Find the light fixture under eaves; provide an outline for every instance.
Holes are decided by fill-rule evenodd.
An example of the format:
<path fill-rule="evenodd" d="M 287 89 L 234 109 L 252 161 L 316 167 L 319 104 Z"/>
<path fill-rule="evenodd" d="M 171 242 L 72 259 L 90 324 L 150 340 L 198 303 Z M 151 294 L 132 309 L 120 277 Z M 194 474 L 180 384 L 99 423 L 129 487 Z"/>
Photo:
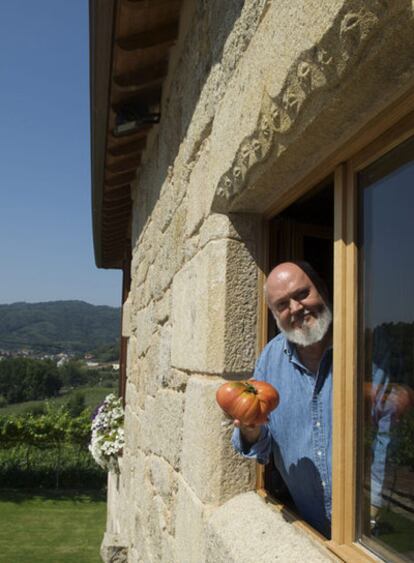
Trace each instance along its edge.
<path fill-rule="evenodd" d="M 131 134 L 150 124 L 155 124 L 160 122 L 160 113 L 152 111 L 149 107 L 144 106 L 141 104 L 130 104 L 122 107 L 118 110 L 116 117 L 116 124 L 112 134 L 118 137 Z"/>

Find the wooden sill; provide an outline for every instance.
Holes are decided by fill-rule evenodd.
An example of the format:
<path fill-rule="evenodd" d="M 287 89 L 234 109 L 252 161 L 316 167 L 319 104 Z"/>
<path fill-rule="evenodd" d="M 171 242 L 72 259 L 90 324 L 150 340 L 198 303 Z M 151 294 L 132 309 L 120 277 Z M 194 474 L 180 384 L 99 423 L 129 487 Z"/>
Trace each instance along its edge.
<path fill-rule="evenodd" d="M 384 560 L 379 558 L 373 553 L 369 551 L 360 544 L 356 543 L 355 542 L 349 545 L 343 544 L 338 544 L 331 540 L 325 543 L 326 547 L 338 556 L 344 561 L 350 563 L 377 563 L 379 562 L 384 563 Z"/>

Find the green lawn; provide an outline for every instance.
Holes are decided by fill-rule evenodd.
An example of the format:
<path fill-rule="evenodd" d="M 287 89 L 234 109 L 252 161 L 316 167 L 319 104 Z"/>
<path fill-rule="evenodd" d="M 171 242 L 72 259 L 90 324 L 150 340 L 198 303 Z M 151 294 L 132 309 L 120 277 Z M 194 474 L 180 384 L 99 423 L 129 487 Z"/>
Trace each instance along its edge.
<path fill-rule="evenodd" d="M 408 554 L 414 554 L 414 548 L 413 521 L 406 518 L 402 515 L 388 508 L 388 509 L 382 511 L 380 518 L 381 523 L 380 528 L 381 534 L 377 537 L 388 546 L 390 546 L 403 555 Z"/>
<path fill-rule="evenodd" d="M 53 492 L 0 491 L 0 560 L 10 563 L 100 563 L 99 550 L 105 528 L 106 506 L 104 495 L 67 492 Z"/>
<path fill-rule="evenodd" d="M 114 387 L 102 387 L 96 386 L 94 387 L 78 387 L 58 397 L 49 399 L 50 404 L 58 406 L 66 404 L 72 395 L 78 393 L 84 394 L 86 406 L 90 406 L 94 408 L 110 393 L 115 392 L 116 395 L 118 390 Z M 22 414 L 28 410 L 45 403 L 44 399 L 38 401 L 30 401 L 8 405 L 0 409 L 0 415 L 17 415 Z"/>

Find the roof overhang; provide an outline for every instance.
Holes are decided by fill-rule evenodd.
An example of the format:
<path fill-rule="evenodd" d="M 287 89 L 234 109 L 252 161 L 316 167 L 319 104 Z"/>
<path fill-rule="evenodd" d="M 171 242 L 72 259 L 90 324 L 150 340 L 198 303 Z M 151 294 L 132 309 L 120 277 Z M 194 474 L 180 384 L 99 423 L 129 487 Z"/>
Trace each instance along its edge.
<path fill-rule="evenodd" d="M 178 36 L 178 25 L 181 0 L 90 0 L 90 84 L 91 118 L 92 202 L 94 249 L 96 266 L 106 268 L 122 268 L 129 251 L 131 212 L 131 185 L 136 175 L 149 131 L 160 118 L 161 89 L 168 70 L 168 52 Z"/>

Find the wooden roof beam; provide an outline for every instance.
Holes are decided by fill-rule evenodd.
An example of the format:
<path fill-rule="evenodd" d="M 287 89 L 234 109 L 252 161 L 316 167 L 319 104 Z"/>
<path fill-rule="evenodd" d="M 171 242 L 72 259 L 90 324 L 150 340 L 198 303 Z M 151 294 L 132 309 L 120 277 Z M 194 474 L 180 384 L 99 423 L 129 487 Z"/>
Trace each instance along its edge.
<path fill-rule="evenodd" d="M 168 61 L 165 59 L 160 62 L 143 67 L 130 72 L 128 72 L 114 76 L 113 80 L 116 86 L 123 89 L 140 88 L 147 84 L 158 80 L 162 80 L 166 75 L 168 70 Z"/>
<path fill-rule="evenodd" d="M 119 225 L 123 227 L 122 233 L 125 229 L 128 223 L 128 220 L 130 213 L 129 209 L 127 213 L 120 214 L 114 214 L 110 216 L 103 215 L 102 220 L 104 228 L 105 227 L 110 227 L 113 222 L 116 221 Z"/>
<path fill-rule="evenodd" d="M 123 207 L 112 209 L 104 209 L 103 212 L 103 218 L 105 222 L 105 218 L 106 219 L 110 220 L 114 218 L 120 218 L 129 215 L 131 210 L 131 206 L 129 204 L 127 207 Z"/>
<path fill-rule="evenodd" d="M 135 171 L 116 175 L 111 177 L 112 176 L 106 176 L 105 181 L 105 185 L 110 188 L 119 187 L 129 184 L 135 179 Z"/>
<path fill-rule="evenodd" d="M 116 186 L 118 185 L 112 186 L 107 186 L 109 185 L 105 184 L 105 194 L 117 192 L 126 188 L 130 189 L 130 182 L 128 182 L 121 186 Z"/>
<path fill-rule="evenodd" d="M 136 157 L 132 158 L 122 159 L 112 164 L 106 166 L 106 170 L 111 173 L 115 174 L 117 173 L 130 171 L 136 169 L 139 165 L 141 161 L 141 156 L 140 154 Z"/>
<path fill-rule="evenodd" d="M 116 250 L 117 249 L 117 245 L 123 244 L 127 238 L 127 230 L 125 229 L 122 234 L 112 240 L 105 240 L 104 244 L 105 248 L 106 249 L 110 249 L 112 248 Z M 121 249 L 119 249 L 120 253 L 124 251 Z"/>
<path fill-rule="evenodd" d="M 123 0 L 125 1 L 127 5 L 136 5 L 137 8 L 147 8 L 148 6 L 148 0 Z M 151 0 L 150 7 L 151 8 L 152 8 L 164 5 L 171 5 L 171 0 Z"/>
<path fill-rule="evenodd" d="M 123 234 L 123 235 L 112 241 L 104 241 L 104 249 L 107 250 L 115 251 L 115 252 L 119 251 L 120 254 L 123 254 L 123 248 L 118 248 L 124 244 L 127 237 L 126 229 Z"/>
<path fill-rule="evenodd" d="M 175 42 L 178 34 L 178 20 L 173 22 L 173 23 L 147 31 L 119 38 L 117 41 L 117 45 L 123 50 L 127 51 L 131 51 L 153 47 L 163 44 L 169 45 Z"/>
<path fill-rule="evenodd" d="M 120 251 L 117 252 L 104 250 L 103 253 L 103 257 L 105 260 L 106 266 L 104 267 L 109 268 L 122 268 L 123 260 L 123 253 Z"/>
<path fill-rule="evenodd" d="M 106 243 L 112 243 L 112 241 L 119 240 L 125 236 L 126 232 L 127 222 L 124 222 L 120 224 L 118 223 L 116 229 L 112 228 L 111 230 L 106 229 L 105 234 L 102 238 L 102 240 Z"/>
<path fill-rule="evenodd" d="M 102 217 L 107 218 L 114 217 L 118 217 L 122 215 L 120 214 L 130 214 L 131 212 L 131 205 L 125 206 L 115 207 L 108 209 L 109 208 L 104 209 Z"/>
<path fill-rule="evenodd" d="M 114 145 L 108 148 L 109 155 L 116 157 L 138 152 L 143 150 L 146 145 L 146 136 L 139 139 L 126 143 Z M 150 127 L 147 128 L 150 129 Z"/>
<path fill-rule="evenodd" d="M 104 206 L 109 208 L 111 207 L 115 207 L 125 203 L 129 203 L 132 201 L 130 196 L 130 192 L 122 197 L 120 197 L 111 199 L 107 198 L 104 195 L 103 202 Z"/>
<path fill-rule="evenodd" d="M 120 199 L 112 201 L 104 201 L 104 210 L 109 209 L 107 210 L 113 209 L 117 209 L 123 207 L 131 206 L 131 199 L 130 197 L 126 198 L 127 197 Z"/>
<path fill-rule="evenodd" d="M 117 225 L 121 228 L 118 228 L 116 232 L 112 230 L 110 231 L 106 230 L 105 234 L 102 238 L 102 240 L 105 244 L 107 246 L 112 244 L 122 239 L 126 236 L 127 232 L 127 222 L 125 222 L 120 225 Z"/>
<path fill-rule="evenodd" d="M 130 198 L 131 191 L 130 186 L 129 184 L 121 188 L 112 190 L 108 192 L 104 192 L 103 195 L 103 203 L 108 202 L 117 201 L 126 197 Z"/>
<path fill-rule="evenodd" d="M 117 115 L 126 106 L 158 106 L 161 100 L 162 88 L 161 84 L 152 84 L 134 92 L 130 92 L 129 95 L 125 92 L 118 96 L 116 101 L 112 104 L 112 108 Z M 145 132 L 149 130 L 145 128 L 147 125 L 143 125 L 139 132 Z"/>

